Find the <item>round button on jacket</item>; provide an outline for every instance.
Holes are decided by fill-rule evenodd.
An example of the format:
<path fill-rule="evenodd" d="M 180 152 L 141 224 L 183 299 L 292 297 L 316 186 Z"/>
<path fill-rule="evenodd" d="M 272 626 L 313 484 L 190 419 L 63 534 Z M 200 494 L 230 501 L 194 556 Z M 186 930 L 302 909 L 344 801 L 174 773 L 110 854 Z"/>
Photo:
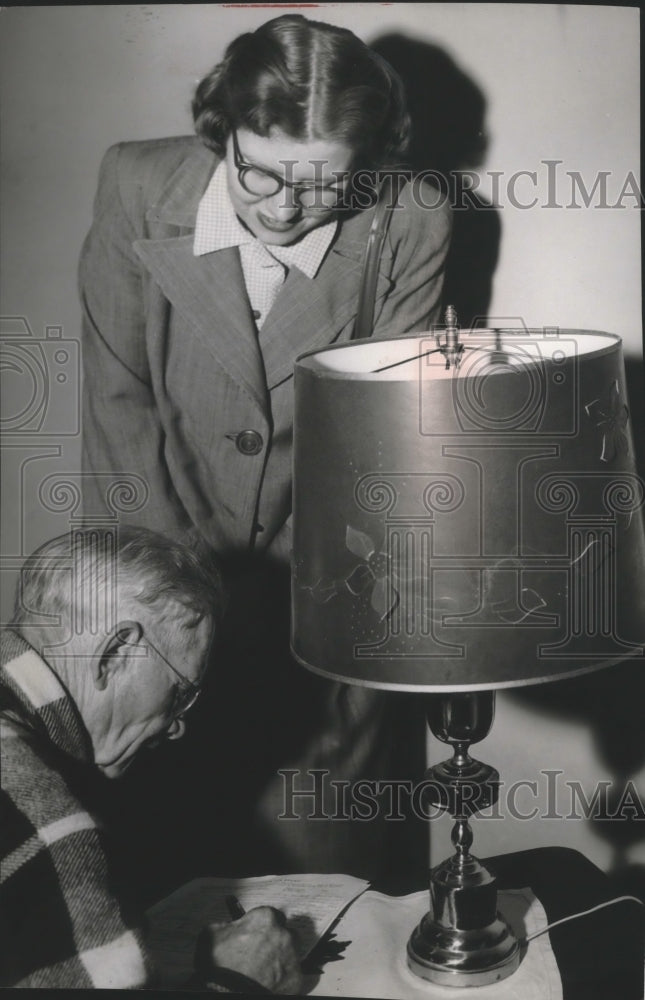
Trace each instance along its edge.
<path fill-rule="evenodd" d="M 238 433 L 235 439 L 237 449 L 241 454 L 253 456 L 257 454 L 262 450 L 263 444 L 263 439 L 260 433 L 254 430 L 248 429 Z"/>

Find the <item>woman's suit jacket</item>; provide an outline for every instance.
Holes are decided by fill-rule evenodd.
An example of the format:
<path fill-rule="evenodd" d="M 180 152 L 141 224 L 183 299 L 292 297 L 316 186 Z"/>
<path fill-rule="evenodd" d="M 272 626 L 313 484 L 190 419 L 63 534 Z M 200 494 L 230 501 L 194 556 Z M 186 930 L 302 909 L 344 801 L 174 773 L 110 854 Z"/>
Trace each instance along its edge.
<path fill-rule="evenodd" d="M 137 473 L 148 486 L 148 502 L 129 519 L 177 537 L 194 528 L 222 556 L 248 562 L 249 572 L 233 579 L 227 638 L 218 651 L 210 708 L 197 710 L 196 724 L 160 767 L 167 792 L 173 767 L 177 778 L 172 794 L 183 796 L 180 815 L 194 817 L 193 829 L 204 830 L 204 849 L 211 849 L 225 817 L 231 818 L 229 836 L 223 838 L 224 871 L 233 871 L 237 852 L 240 870 L 344 870 L 373 875 L 385 843 L 384 828 L 375 824 L 275 821 L 283 809 L 284 787 L 279 768 L 296 770 L 291 789 L 312 788 L 311 769 L 328 770 L 332 779 L 350 780 L 383 776 L 394 733 L 383 736 L 387 699 L 382 693 L 339 685 L 308 674 L 291 661 L 288 650 L 288 566 L 291 500 L 292 365 L 300 353 L 350 338 L 355 320 L 363 255 L 373 209 L 343 219 L 333 244 L 314 280 L 293 267 L 258 335 L 253 323 L 237 248 L 195 257 L 192 252 L 196 210 L 218 160 L 194 137 L 120 144 L 109 150 L 102 165 L 93 225 L 83 249 L 80 270 L 83 313 L 85 510 L 92 515 L 106 512 L 104 473 Z M 424 329 L 437 320 L 451 222 L 445 204 L 432 210 L 416 202 L 436 203 L 437 191 L 407 184 L 394 213 L 381 260 L 375 314 L 375 336 L 386 337 Z M 206 781 L 218 806 L 207 816 L 197 808 Z M 132 796 L 137 808 L 150 791 L 153 769 Z M 305 817 L 311 812 L 313 800 L 303 797 L 291 805 Z M 142 831 L 141 860 L 146 863 L 154 846 Z M 224 769 L 220 763 L 232 743 L 236 749 Z M 140 827 L 148 810 L 130 828 Z M 417 777 L 424 765 L 419 751 Z M 197 852 L 194 832 L 189 847 Z"/>
<path fill-rule="evenodd" d="M 174 535 L 193 525 L 218 550 L 271 547 L 290 514 L 291 491 L 292 366 L 299 353 L 349 339 L 355 319 L 362 259 L 373 211 L 368 209 L 342 222 L 337 238 L 314 280 L 293 267 L 257 339 L 236 247 L 197 257 L 192 252 L 197 205 L 218 161 L 195 137 L 121 144 L 109 150 L 102 165 L 92 229 L 83 248 L 80 275 L 84 320 L 84 464 L 90 477 L 86 492 L 86 510 L 97 514 L 106 508 L 95 472 L 137 472 L 150 488 L 147 506 L 132 518 Z M 377 293 L 374 336 L 386 337 L 426 328 L 437 321 L 444 263 L 451 228 L 445 204 L 433 210 L 416 204 L 411 184 L 401 195 L 402 210 L 394 210 L 388 240 L 383 251 Z M 238 435 L 245 430 L 256 431 L 263 446 L 253 455 L 238 449 Z M 432 188 L 418 188 L 428 205 L 438 198 Z M 288 539 L 279 554 L 288 556 Z"/>

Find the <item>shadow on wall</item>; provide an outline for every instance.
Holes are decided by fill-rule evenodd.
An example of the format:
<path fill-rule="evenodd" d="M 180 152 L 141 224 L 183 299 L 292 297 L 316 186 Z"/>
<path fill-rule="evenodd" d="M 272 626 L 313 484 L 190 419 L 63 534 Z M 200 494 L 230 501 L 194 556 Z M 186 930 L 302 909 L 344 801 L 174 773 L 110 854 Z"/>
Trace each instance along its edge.
<path fill-rule="evenodd" d="M 406 166 L 417 172 L 430 170 L 442 175 L 454 207 L 452 244 L 446 267 L 444 302 L 455 305 L 461 326 L 469 326 L 475 318 L 487 316 L 491 298 L 493 275 L 497 264 L 501 229 L 499 211 L 475 192 L 464 192 L 464 171 L 478 168 L 483 162 L 487 144 L 485 125 L 486 100 L 481 90 L 439 47 L 396 34 L 388 34 L 375 40 L 371 45 L 400 75 L 404 83 L 412 125 L 412 137 Z"/>
<path fill-rule="evenodd" d="M 606 793 L 606 803 L 601 797 L 587 820 L 596 834 L 606 841 L 612 852 L 610 873 L 616 894 L 634 894 L 645 900 L 645 864 L 629 861 L 630 851 L 645 849 L 645 786 L 637 787 L 637 776 L 642 775 L 645 768 L 645 670 L 641 661 L 627 662 L 570 680 L 504 692 L 505 696 L 529 709 L 534 713 L 585 724 L 589 727 L 599 757 L 611 777 L 611 784 Z M 641 478 L 645 470 L 645 384 L 642 362 L 633 358 L 626 358 L 626 376 L 634 441 L 636 467 Z M 592 801 L 595 790 L 591 785 L 584 790 L 588 800 Z M 566 773 L 567 762 L 564 756 L 561 766 Z M 617 596 L 620 601 L 620 581 Z"/>
<path fill-rule="evenodd" d="M 617 666 L 569 680 L 505 692 L 505 696 L 530 709 L 538 718 L 541 712 L 548 716 L 588 724 L 598 755 L 611 777 L 610 785 L 604 788 L 599 784 L 599 796 L 594 805 L 593 799 L 596 789 L 591 783 L 584 790 L 591 807 L 587 822 L 592 824 L 594 832 L 607 842 L 613 852 L 609 872 L 617 891 L 639 895 L 645 902 L 645 865 L 629 862 L 629 852 L 645 844 L 645 789 L 637 787 L 637 776 L 645 766 L 645 674 L 642 659 L 638 662 L 627 661 Z M 561 765 L 566 777 L 567 761 L 564 757 Z"/>

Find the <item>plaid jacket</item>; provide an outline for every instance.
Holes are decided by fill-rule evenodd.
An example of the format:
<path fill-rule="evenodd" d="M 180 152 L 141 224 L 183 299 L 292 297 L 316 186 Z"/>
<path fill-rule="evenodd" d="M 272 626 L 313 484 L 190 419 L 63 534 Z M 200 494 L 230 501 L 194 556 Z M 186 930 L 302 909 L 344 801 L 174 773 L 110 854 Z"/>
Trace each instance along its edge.
<path fill-rule="evenodd" d="M 93 760 L 90 741 L 76 707 L 49 666 L 22 637 L 7 629 L 0 631 L 0 736 L 2 785 L 0 791 L 0 986 L 63 988 L 136 988 L 154 982 L 152 961 L 146 953 L 139 922 L 125 916 L 123 903 L 113 893 L 102 831 L 71 788 L 79 781 L 75 769 L 86 770 Z M 261 994 L 271 992 L 236 970 L 212 967 L 202 959 L 202 967 L 185 988 L 225 993 Z"/>
<path fill-rule="evenodd" d="M 111 890 L 102 832 L 72 790 L 74 769 L 93 761 L 89 738 L 75 706 L 50 668 L 20 636 L 6 629 L 0 637 L 0 726 L 2 758 L 2 779 L 0 829 L 0 986 L 130 988 L 143 985 L 149 972 L 140 931 L 124 917 L 121 906 Z"/>

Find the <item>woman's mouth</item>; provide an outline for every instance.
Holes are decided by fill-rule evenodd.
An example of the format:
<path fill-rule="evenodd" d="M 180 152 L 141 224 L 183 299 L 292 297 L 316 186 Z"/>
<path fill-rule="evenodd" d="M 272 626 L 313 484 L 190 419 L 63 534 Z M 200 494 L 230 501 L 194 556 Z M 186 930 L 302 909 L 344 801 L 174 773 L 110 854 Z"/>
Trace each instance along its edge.
<path fill-rule="evenodd" d="M 271 218 L 258 211 L 258 218 L 264 228 L 277 233 L 289 232 L 295 225 L 297 220 L 282 221 Z"/>

